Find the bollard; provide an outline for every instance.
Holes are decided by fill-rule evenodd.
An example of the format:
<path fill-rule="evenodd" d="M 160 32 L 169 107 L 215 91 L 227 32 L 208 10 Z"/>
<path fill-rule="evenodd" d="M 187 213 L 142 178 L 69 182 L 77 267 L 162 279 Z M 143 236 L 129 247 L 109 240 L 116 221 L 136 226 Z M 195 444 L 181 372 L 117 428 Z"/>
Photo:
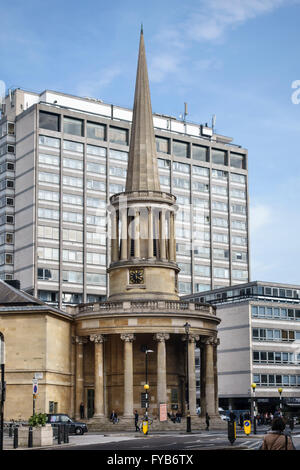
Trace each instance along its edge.
<path fill-rule="evenodd" d="M 15 427 L 13 433 L 13 447 L 14 449 L 18 448 L 18 427 Z"/>
<path fill-rule="evenodd" d="M 63 428 L 64 430 L 63 434 L 64 436 L 64 443 L 68 443 L 68 425 L 64 424 Z"/>
<path fill-rule="evenodd" d="M 57 440 L 58 438 L 58 444 L 61 444 L 61 426 L 59 423 L 58 428 L 58 435 Z"/>
<path fill-rule="evenodd" d="M 13 432 L 12 423 L 10 423 L 9 426 L 9 437 L 12 437 L 13 436 Z"/>
<path fill-rule="evenodd" d="M 64 442 L 69 443 L 69 427 L 70 426 L 66 425 L 66 441 Z"/>
<path fill-rule="evenodd" d="M 28 438 L 28 448 L 32 448 L 33 446 L 33 431 L 31 426 L 29 427 Z"/>

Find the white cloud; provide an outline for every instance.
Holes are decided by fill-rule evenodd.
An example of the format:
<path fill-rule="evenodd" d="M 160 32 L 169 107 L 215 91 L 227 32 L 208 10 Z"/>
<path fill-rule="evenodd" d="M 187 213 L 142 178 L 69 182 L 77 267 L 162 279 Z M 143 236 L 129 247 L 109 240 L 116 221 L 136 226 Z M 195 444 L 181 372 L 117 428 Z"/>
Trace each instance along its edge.
<path fill-rule="evenodd" d="M 208 41 L 220 39 L 228 30 L 239 26 L 247 21 L 260 15 L 268 13 L 285 4 L 289 3 L 289 0 L 211 0 L 208 2 L 200 2 L 191 13 L 186 23 L 187 29 L 187 33 L 190 39 L 203 41 Z"/>
<path fill-rule="evenodd" d="M 78 84 L 77 88 L 77 92 L 79 96 L 99 97 L 99 93 L 101 93 L 102 89 L 110 85 L 113 80 L 118 76 L 122 75 L 122 70 L 120 66 L 116 65 L 112 65 L 114 66 L 102 70 L 92 75 L 88 80 L 84 80 Z"/>

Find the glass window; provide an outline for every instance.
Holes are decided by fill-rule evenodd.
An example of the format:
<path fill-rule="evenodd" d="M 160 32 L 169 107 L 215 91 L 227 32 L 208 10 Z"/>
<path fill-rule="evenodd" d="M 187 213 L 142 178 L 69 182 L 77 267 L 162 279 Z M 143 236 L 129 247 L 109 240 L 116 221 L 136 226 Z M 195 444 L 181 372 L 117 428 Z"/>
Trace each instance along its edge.
<path fill-rule="evenodd" d="M 229 277 L 229 269 L 223 268 L 214 268 L 214 277 L 220 278 L 224 278 L 228 279 Z"/>
<path fill-rule="evenodd" d="M 119 177 L 123 178 L 126 178 L 127 170 L 126 168 L 122 167 L 113 167 L 111 166 L 109 170 L 110 177 L 111 176 Z"/>
<path fill-rule="evenodd" d="M 63 178 L 63 183 L 64 185 L 73 187 L 82 188 L 83 186 L 83 179 L 78 177 L 68 176 L 70 175 L 64 175 Z"/>
<path fill-rule="evenodd" d="M 38 268 L 38 279 L 42 280 L 51 281 L 58 281 L 59 279 L 59 271 L 55 269 L 43 268 Z"/>
<path fill-rule="evenodd" d="M 90 138 L 100 140 L 105 140 L 105 125 L 91 122 L 88 121 L 87 124 L 87 137 Z"/>
<path fill-rule="evenodd" d="M 231 181 L 242 184 L 245 184 L 246 182 L 246 176 L 244 175 L 233 173 L 232 172 L 230 177 Z"/>
<path fill-rule="evenodd" d="M 65 249 L 63 251 L 63 261 L 67 262 L 82 263 L 83 261 L 83 253 L 82 251 L 78 251 Z"/>
<path fill-rule="evenodd" d="M 216 164 L 225 165 L 227 165 L 227 154 L 225 151 L 216 149 L 212 149 L 211 154 L 212 152 L 212 162 Z"/>
<path fill-rule="evenodd" d="M 106 284 L 106 276 L 105 274 L 91 273 L 87 272 L 86 276 L 86 280 L 87 284 L 93 284 L 105 286 Z"/>
<path fill-rule="evenodd" d="M 189 174 L 190 172 L 190 166 L 189 164 L 185 164 L 175 161 L 173 163 L 173 170 L 182 173 Z"/>
<path fill-rule="evenodd" d="M 66 151 L 70 152 L 83 153 L 83 145 L 82 143 L 65 140 L 63 142 L 63 149 Z"/>
<path fill-rule="evenodd" d="M 189 157 L 189 144 L 185 142 L 175 141 L 177 140 L 173 141 L 173 155 L 174 155 L 178 157 Z"/>
<path fill-rule="evenodd" d="M 102 164 L 91 162 L 88 161 L 86 167 L 88 172 L 90 172 L 100 174 L 106 174 L 106 166 L 103 164 Z"/>
<path fill-rule="evenodd" d="M 87 154 L 90 155 L 105 157 L 106 157 L 106 148 L 96 146 L 92 145 L 87 145 L 86 150 L 87 150 Z"/>
<path fill-rule="evenodd" d="M 227 186 L 213 185 L 212 186 L 212 193 L 224 196 L 227 196 Z"/>
<path fill-rule="evenodd" d="M 180 269 L 182 274 L 191 274 L 191 265 L 188 263 L 180 263 L 179 261 L 178 265 Z"/>
<path fill-rule="evenodd" d="M 169 153 L 169 139 L 160 137 L 156 137 L 156 148 L 157 152 L 165 153 Z"/>
<path fill-rule="evenodd" d="M 116 143 L 126 145 L 128 144 L 128 133 L 127 129 L 123 129 L 116 127 L 110 127 L 110 141 Z"/>
<path fill-rule="evenodd" d="M 204 192 L 208 193 L 209 191 L 209 184 L 207 184 L 197 181 L 194 180 L 192 185 L 193 189 L 194 190 L 200 192 Z"/>
<path fill-rule="evenodd" d="M 39 111 L 39 127 L 42 128 L 58 132 L 60 131 L 60 116 L 57 114 L 47 112 L 43 111 Z"/>
<path fill-rule="evenodd" d="M 59 200 L 59 194 L 58 192 L 50 191 L 39 190 L 38 195 L 38 196 L 40 200 L 44 200 L 58 202 Z"/>
<path fill-rule="evenodd" d="M 60 140 L 58 139 L 46 136 L 40 135 L 39 138 L 39 143 L 41 146 L 57 148 L 58 150 L 60 147 Z"/>
<path fill-rule="evenodd" d="M 55 173 L 40 172 L 38 176 L 39 181 L 42 182 L 55 184 L 59 184 L 59 174 Z"/>
<path fill-rule="evenodd" d="M 258 316 L 258 308 L 257 306 L 253 306 L 253 304 L 251 308 L 252 314 L 253 318 L 254 317 Z"/>
<path fill-rule="evenodd" d="M 184 189 L 189 189 L 190 187 L 190 183 L 189 179 L 182 178 L 176 177 L 177 178 L 173 178 L 173 183 L 174 187 Z"/>
<path fill-rule="evenodd" d="M 52 155 L 40 153 L 39 156 L 39 163 L 50 165 L 59 166 L 60 158 L 60 157 L 56 155 Z"/>
<path fill-rule="evenodd" d="M 192 158 L 196 160 L 203 161 L 209 161 L 209 159 L 208 148 L 206 147 L 195 145 L 193 143 L 192 148 Z"/>
<path fill-rule="evenodd" d="M 195 246 L 194 249 L 194 255 L 200 257 L 205 258 L 209 258 L 210 256 L 210 249 L 209 247 L 199 246 Z"/>
<path fill-rule="evenodd" d="M 192 168 L 192 173 L 195 175 L 199 176 L 203 176 L 208 177 L 209 175 L 209 169 L 205 167 L 202 167 L 193 165 Z"/>
<path fill-rule="evenodd" d="M 230 166 L 235 168 L 244 169 L 245 169 L 245 155 L 234 153 L 231 152 L 230 157 Z"/>
<path fill-rule="evenodd" d="M 170 160 L 168 160 L 159 158 L 157 159 L 158 167 L 160 168 L 169 169 L 170 167 Z"/>
<path fill-rule="evenodd" d="M 83 197 L 78 195 L 68 193 L 64 193 L 63 196 L 63 202 L 66 204 L 77 205 L 82 206 L 83 204 Z"/>
<path fill-rule="evenodd" d="M 101 253 L 87 252 L 87 258 L 86 262 L 89 264 L 104 265 L 106 265 L 106 255 Z"/>
<path fill-rule="evenodd" d="M 78 230 L 66 229 L 64 229 L 63 232 L 63 240 L 67 241 L 71 241 L 81 243 L 83 242 L 83 232 Z"/>
<path fill-rule="evenodd" d="M 64 119 L 64 131 L 65 133 L 79 136 L 83 136 L 83 122 L 82 120 L 68 117 L 65 116 Z"/>
<path fill-rule="evenodd" d="M 63 166 L 66 168 L 80 170 L 84 169 L 83 168 L 83 161 L 81 160 L 73 159 L 64 157 L 63 160 Z"/>
<path fill-rule="evenodd" d="M 102 199 L 99 198 L 87 197 L 86 203 L 87 207 L 100 208 L 104 208 L 105 210 L 106 205 L 106 201 Z"/>
<path fill-rule="evenodd" d="M 219 249 L 214 249 L 213 251 L 215 260 L 216 259 L 223 259 L 228 260 L 229 258 L 229 250 Z"/>
<path fill-rule="evenodd" d="M 93 190 L 105 191 L 106 190 L 106 186 L 105 182 L 97 180 L 87 180 L 87 188 Z"/>
<path fill-rule="evenodd" d="M 38 226 L 38 236 L 41 238 L 54 239 L 58 240 L 59 238 L 59 229 L 56 227 L 42 226 Z"/>
<path fill-rule="evenodd" d="M 196 264 L 194 266 L 194 271 L 195 275 L 207 277 L 210 277 L 210 266 L 203 266 Z"/>
<path fill-rule="evenodd" d="M 83 273 L 78 271 L 63 271 L 63 281 L 66 282 L 77 283 L 82 284 L 83 280 Z"/>
<path fill-rule="evenodd" d="M 111 158 L 127 162 L 128 160 L 128 152 L 124 152 L 122 151 L 110 149 L 109 152 L 109 154 Z"/>
<path fill-rule="evenodd" d="M 102 245 L 105 246 L 106 244 L 106 234 L 102 233 L 94 232 L 86 232 L 86 239 L 88 244 Z"/>
<path fill-rule="evenodd" d="M 63 215 L 63 221 L 73 223 L 83 223 L 83 216 L 81 213 L 71 212 L 65 212 L 64 210 Z"/>

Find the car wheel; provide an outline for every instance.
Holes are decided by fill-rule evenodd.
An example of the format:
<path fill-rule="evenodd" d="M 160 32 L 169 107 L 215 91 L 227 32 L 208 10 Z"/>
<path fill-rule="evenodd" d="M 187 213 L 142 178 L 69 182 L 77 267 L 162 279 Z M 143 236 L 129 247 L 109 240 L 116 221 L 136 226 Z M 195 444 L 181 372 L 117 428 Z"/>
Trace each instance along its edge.
<path fill-rule="evenodd" d="M 75 434 L 78 435 L 82 435 L 83 433 L 83 429 L 79 427 L 78 426 L 75 430 Z"/>

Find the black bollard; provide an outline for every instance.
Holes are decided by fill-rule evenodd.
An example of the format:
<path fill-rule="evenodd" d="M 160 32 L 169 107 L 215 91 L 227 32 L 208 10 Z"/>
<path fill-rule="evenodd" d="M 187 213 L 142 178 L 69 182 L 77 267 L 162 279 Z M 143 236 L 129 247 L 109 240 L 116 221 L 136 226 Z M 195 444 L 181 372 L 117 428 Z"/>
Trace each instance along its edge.
<path fill-rule="evenodd" d="M 31 426 L 29 427 L 28 440 L 28 448 L 32 448 L 33 446 L 33 431 Z"/>
<path fill-rule="evenodd" d="M 14 427 L 13 436 L 13 447 L 14 449 L 18 448 L 18 427 Z"/>
<path fill-rule="evenodd" d="M 13 436 L 13 432 L 12 423 L 10 423 L 9 426 L 9 437 L 12 437 Z"/>
<path fill-rule="evenodd" d="M 61 426 L 59 423 L 58 428 L 58 444 L 61 444 Z"/>
<path fill-rule="evenodd" d="M 69 443 L 69 427 L 70 426 L 66 425 L 66 441 L 64 442 Z"/>

